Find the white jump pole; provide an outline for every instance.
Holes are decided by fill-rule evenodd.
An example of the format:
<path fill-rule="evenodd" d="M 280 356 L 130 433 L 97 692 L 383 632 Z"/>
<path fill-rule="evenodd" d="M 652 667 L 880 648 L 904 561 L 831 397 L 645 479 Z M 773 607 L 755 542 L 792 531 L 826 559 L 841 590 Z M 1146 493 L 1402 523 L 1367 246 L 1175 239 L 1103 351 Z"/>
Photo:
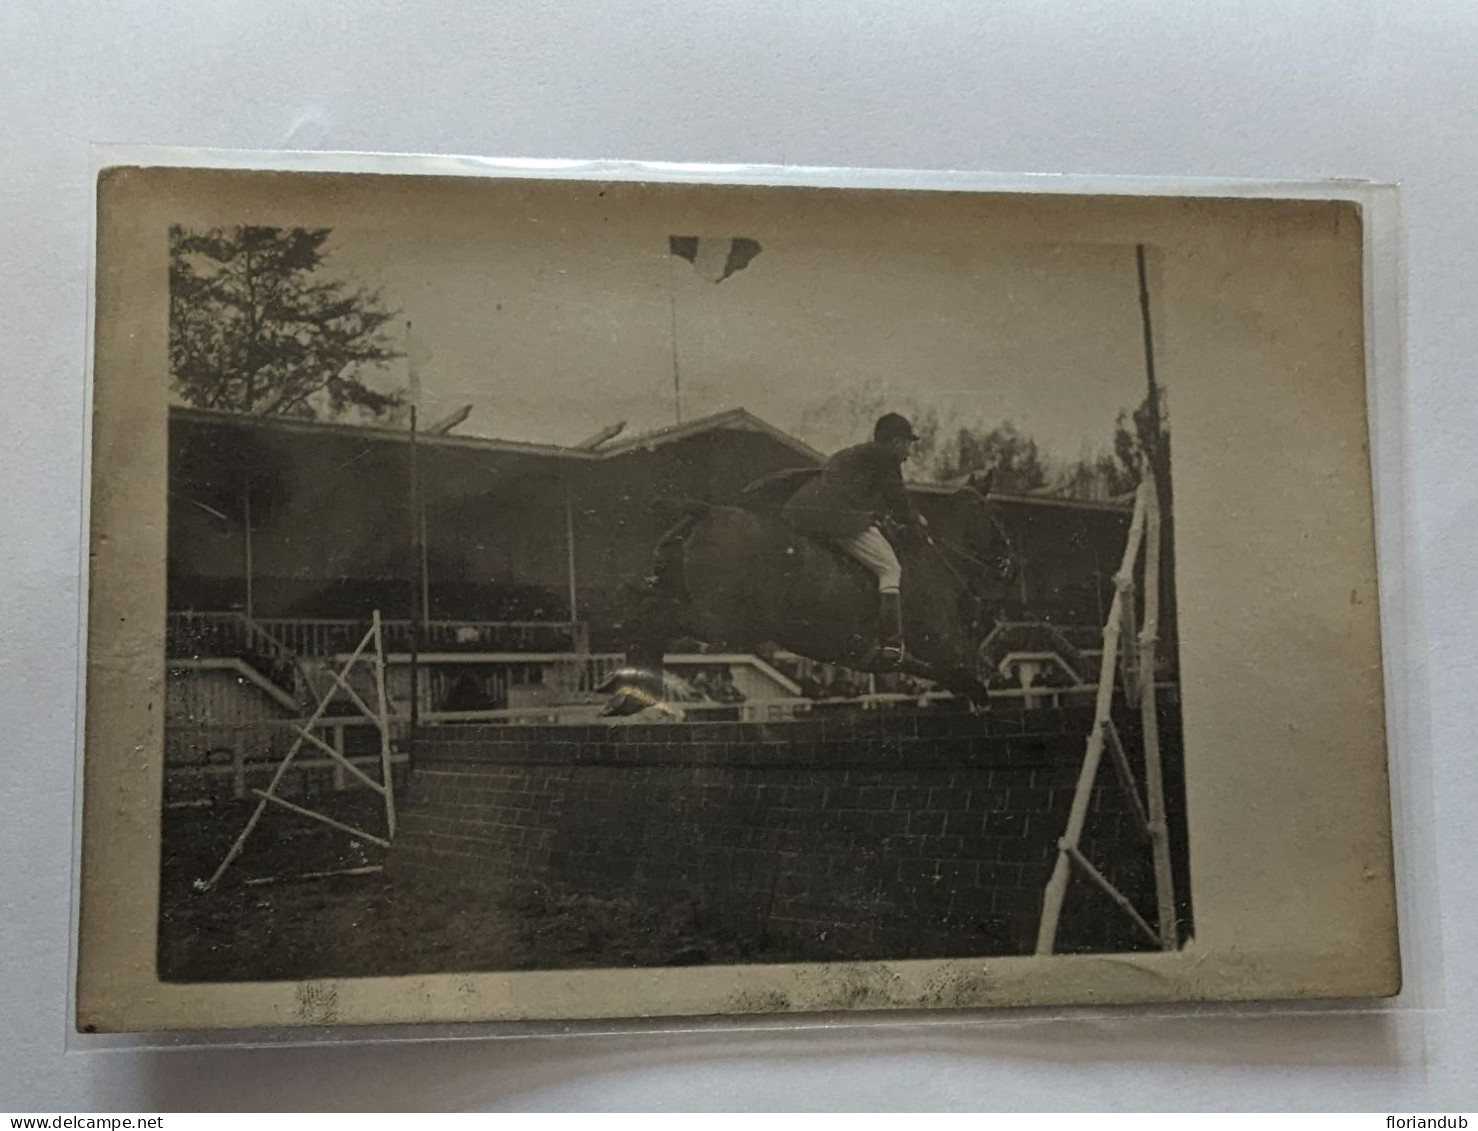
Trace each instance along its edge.
<path fill-rule="evenodd" d="M 1166 818 L 1161 751 L 1160 747 L 1155 673 L 1158 635 L 1161 543 L 1161 527 L 1158 494 L 1153 478 L 1148 478 L 1144 584 L 1144 620 L 1139 637 L 1140 701 L 1144 749 L 1149 833 L 1151 837 L 1157 901 L 1159 934 L 1162 949 L 1171 950 L 1178 944 L 1173 873 L 1169 850 L 1169 836 Z"/>
<path fill-rule="evenodd" d="M 1071 872 L 1072 855 L 1077 849 L 1086 819 L 1094 783 L 1104 750 L 1105 732 L 1111 721 L 1120 637 L 1126 594 L 1133 584 L 1133 575 L 1143 534 L 1148 493 L 1154 489 L 1152 483 L 1142 481 L 1138 490 L 1127 544 L 1119 571 L 1115 576 L 1116 589 L 1104 630 L 1102 660 L 1097 692 L 1094 723 L 1088 739 L 1085 757 L 1081 768 L 1065 833 L 1059 841 L 1057 858 L 1046 888 L 1036 948 L 1038 956 L 1053 953 L 1062 908 Z"/>

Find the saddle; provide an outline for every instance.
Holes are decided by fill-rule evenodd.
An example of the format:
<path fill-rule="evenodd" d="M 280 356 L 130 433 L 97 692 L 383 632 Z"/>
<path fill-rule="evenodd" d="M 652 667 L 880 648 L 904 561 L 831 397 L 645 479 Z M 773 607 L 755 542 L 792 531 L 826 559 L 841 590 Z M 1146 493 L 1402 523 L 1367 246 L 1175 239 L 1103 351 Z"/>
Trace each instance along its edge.
<path fill-rule="evenodd" d="M 801 488 L 821 474 L 821 468 L 782 469 L 753 481 L 743 488 L 737 501 L 739 506 L 770 517 L 779 517 L 779 512 Z M 878 525 L 894 544 L 898 546 L 897 535 L 903 530 L 892 518 L 878 517 Z M 797 532 L 798 536 L 835 549 L 834 544 L 824 538 L 817 538 Z"/>
<path fill-rule="evenodd" d="M 821 468 L 817 467 L 783 469 L 750 482 L 741 490 L 739 504 L 752 509 L 782 508 L 798 490 L 821 474 Z"/>
<path fill-rule="evenodd" d="M 743 488 L 737 501 L 740 506 L 773 521 L 783 531 L 786 540 L 784 554 L 786 562 L 795 561 L 795 548 L 802 545 L 813 546 L 830 555 L 841 568 L 852 575 L 871 591 L 874 580 L 867 568 L 850 556 L 834 541 L 797 530 L 784 520 L 781 511 L 792 496 L 821 473 L 821 468 L 781 469 L 754 481 Z M 782 568 L 782 576 L 790 576 L 790 570 Z"/>

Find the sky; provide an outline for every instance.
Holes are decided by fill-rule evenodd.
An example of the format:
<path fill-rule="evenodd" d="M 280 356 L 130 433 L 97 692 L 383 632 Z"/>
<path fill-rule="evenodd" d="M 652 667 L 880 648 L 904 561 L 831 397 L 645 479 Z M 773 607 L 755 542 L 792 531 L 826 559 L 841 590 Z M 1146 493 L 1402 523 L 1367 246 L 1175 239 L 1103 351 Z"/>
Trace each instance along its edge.
<path fill-rule="evenodd" d="M 741 270 L 717 284 L 668 250 L 666 239 L 651 223 L 543 224 L 534 216 L 495 223 L 372 231 L 337 228 L 324 270 L 381 291 L 385 305 L 401 313 L 394 327 L 420 372 L 423 420 L 430 422 L 470 403 L 473 412 L 457 433 L 545 443 L 572 444 L 617 421 L 626 421 L 626 435 L 675 423 L 674 353 L 685 420 L 740 407 L 828 452 L 863 439 L 866 423 L 844 409 L 860 396 L 908 409 L 931 408 L 950 426 L 1014 423 L 1051 453 L 1067 460 L 1110 446 L 1117 413 L 1140 403 L 1145 382 L 1134 248 L 1121 245 L 1064 245 L 971 241 L 967 233 L 906 224 L 875 230 L 845 225 L 761 224 L 730 234 L 758 240 L 762 250 Z M 370 379 L 378 387 L 408 385 L 407 360 Z"/>

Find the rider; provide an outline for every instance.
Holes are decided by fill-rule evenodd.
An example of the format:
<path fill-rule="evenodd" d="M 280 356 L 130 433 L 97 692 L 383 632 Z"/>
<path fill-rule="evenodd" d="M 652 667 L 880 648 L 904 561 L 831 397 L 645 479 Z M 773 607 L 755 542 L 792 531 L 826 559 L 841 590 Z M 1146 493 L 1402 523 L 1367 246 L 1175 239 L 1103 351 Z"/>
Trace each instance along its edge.
<path fill-rule="evenodd" d="M 782 509 L 787 522 L 803 533 L 832 541 L 876 576 L 880 594 L 880 661 L 896 664 L 903 658 L 903 624 L 901 600 L 901 567 L 895 551 L 878 526 L 882 515 L 908 526 L 923 526 L 923 520 L 906 491 L 901 469 L 919 439 L 907 417 L 889 412 L 876 422 L 873 440 L 842 450 L 830 458 L 820 474 L 799 490 Z"/>

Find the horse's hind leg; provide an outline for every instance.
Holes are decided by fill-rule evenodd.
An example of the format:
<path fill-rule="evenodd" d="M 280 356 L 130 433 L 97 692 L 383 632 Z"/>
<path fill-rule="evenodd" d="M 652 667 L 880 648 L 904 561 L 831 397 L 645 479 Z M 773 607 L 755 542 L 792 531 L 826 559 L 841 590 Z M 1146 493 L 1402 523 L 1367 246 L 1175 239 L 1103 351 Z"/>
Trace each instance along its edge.
<path fill-rule="evenodd" d="M 649 585 L 635 601 L 625 625 L 626 664 L 601 687 L 610 697 L 602 714 L 608 716 L 625 716 L 663 705 L 667 694 L 664 660 L 670 642 L 680 634 L 682 619 L 682 601 Z"/>
<path fill-rule="evenodd" d="M 932 680 L 965 702 L 972 713 L 981 714 L 990 711 L 989 692 L 985 685 L 968 672 L 958 669 L 937 669 L 918 661 L 906 657 L 901 670 Z"/>

